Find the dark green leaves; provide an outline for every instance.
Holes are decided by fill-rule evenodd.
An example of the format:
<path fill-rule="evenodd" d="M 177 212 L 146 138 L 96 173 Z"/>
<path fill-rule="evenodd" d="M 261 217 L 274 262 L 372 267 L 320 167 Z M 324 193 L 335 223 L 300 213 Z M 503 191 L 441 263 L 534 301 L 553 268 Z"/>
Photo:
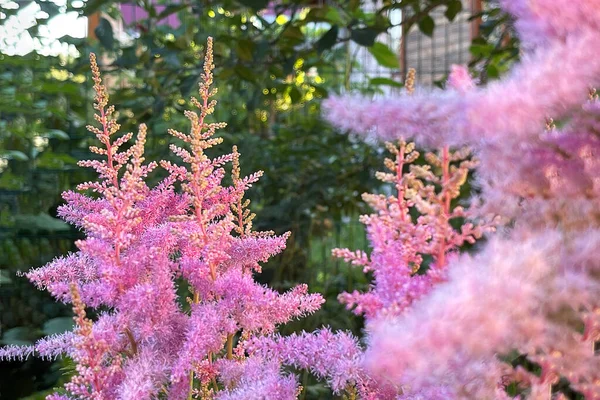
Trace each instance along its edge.
<path fill-rule="evenodd" d="M 60 334 L 73 329 L 73 318 L 69 317 L 57 317 L 59 318 L 54 318 L 45 322 L 43 326 L 43 331 L 45 335 L 51 335 Z"/>
<path fill-rule="evenodd" d="M 395 69 L 399 69 L 400 67 L 399 61 L 396 54 L 386 45 L 382 43 L 378 42 L 372 46 L 367 49 L 375 58 L 379 64 L 385 67 Z"/>
<path fill-rule="evenodd" d="M 50 138 L 54 139 L 67 140 L 69 139 L 69 135 L 65 132 L 61 130 L 57 129 L 50 129 L 45 132 L 41 135 L 44 137 Z"/>
<path fill-rule="evenodd" d="M 360 45 L 368 47 L 373 45 L 376 39 L 380 32 L 381 31 L 368 27 L 364 28 L 357 28 L 352 30 L 350 36 L 351 40 L 355 42 Z"/>
<path fill-rule="evenodd" d="M 317 51 L 320 53 L 333 47 L 334 44 L 336 43 L 339 31 L 339 27 L 337 25 L 333 25 L 317 42 Z"/>
<path fill-rule="evenodd" d="M 100 18 L 99 24 L 96 28 L 94 32 L 100 43 L 104 47 L 109 50 L 111 50 L 114 48 L 115 42 L 112 26 L 108 20 L 104 18 Z"/>
<path fill-rule="evenodd" d="M 444 14 L 449 21 L 453 21 L 456 17 L 462 10 L 463 6 L 462 7 L 462 2 L 459 0 L 453 0 L 447 4 L 447 8 L 445 14 Z"/>
<path fill-rule="evenodd" d="M 157 19 L 159 20 L 163 19 L 188 7 L 188 5 L 184 3 L 185 4 L 172 4 L 168 5 L 165 9 L 158 14 Z"/>
<path fill-rule="evenodd" d="M 369 83 L 372 85 L 377 86 L 390 86 L 400 88 L 404 87 L 401 83 L 389 78 L 379 77 L 378 78 L 374 78 L 370 79 Z"/>
<path fill-rule="evenodd" d="M 433 33 L 435 26 L 435 22 L 431 16 L 427 15 L 425 16 L 419 20 L 418 25 L 420 31 L 426 35 L 430 37 L 434 34 Z"/>
<path fill-rule="evenodd" d="M 243 5 L 253 9 L 257 11 L 261 10 L 267 7 L 269 0 L 237 0 L 239 3 Z"/>
<path fill-rule="evenodd" d="M 241 60 L 248 61 L 252 60 L 255 47 L 255 44 L 251 40 L 245 39 L 241 39 L 236 41 L 235 49 L 238 56 Z"/>
<path fill-rule="evenodd" d="M 0 157 L 7 159 L 9 159 L 21 161 L 26 161 L 30 158 L 24 153 L 20 151 L 14 150 L 7 150 L 5 151 L 0 152 Z"/>
<path fill-rule="evenodd" d="M 243 65 L 239 64 L 235 66 L 234 70 L 237 75 L 244 80 L 245 80 L 249 82 L 253 82 L 255 81 L 257 77 L 253 70 Z"/>

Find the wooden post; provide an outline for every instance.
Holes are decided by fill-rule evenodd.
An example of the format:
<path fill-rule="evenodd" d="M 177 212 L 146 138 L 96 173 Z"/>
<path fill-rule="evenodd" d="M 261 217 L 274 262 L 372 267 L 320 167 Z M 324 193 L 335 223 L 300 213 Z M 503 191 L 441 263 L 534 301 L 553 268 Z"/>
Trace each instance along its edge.
<path fill-rule="evenodd" d="M 97 12 L 89 16 L 88 15 L 87 34 L 88 38 L 97 39 L 95 32 L 96 27 L 99 25 L 100 18 L 100 14 L 101 13 Z"/>
<path fill-rule="evenodd" d="M 407 64 L 406 42 L 408 31 L 405 27 L 404 21 L 406 20 L 404 11 L 402 11 L 401 35 L 399 49 L 399 55 L 401 80 L 404 84 L 407 74 L 408 70 Z"/>
<path fill-rule="evenodd" d="M 471 40 L 479 36 L 480 32 L 480 26 L 482 22 L 481 17 L 476 17 L 471 22 Z M 471 0 L 471 14 L 474 15 L 481 13 L 483 10 L 482 4 L 482 0 Z"/>

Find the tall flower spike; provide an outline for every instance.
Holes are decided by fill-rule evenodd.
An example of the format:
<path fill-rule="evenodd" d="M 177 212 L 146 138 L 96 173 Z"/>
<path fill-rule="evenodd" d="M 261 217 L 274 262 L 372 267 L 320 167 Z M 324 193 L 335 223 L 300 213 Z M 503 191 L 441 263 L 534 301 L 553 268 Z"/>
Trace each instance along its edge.
<path fill-rule="evenodd" d="M 80 186 L 97 192 L 94 196 L 71 192 L 63 194 L 67 203 L 59 208 L 59 215 L 84 230 L 86 238 L 77 242 L 78 251 L 24 274 L 41 289 L 46 289 L 60 301 L 73 303 L 76 325 L 73 332 L 40 340 L 33 346 L 0 348 L 0 359 L 26 358 L 33 353 L 46 359 L 66 355 L 75 360 L 77 373 L 65 387 L 67 395 L 53 394 L 50 399 L 96 400 L 123 399 L 143 400 L 167 396 L 174 400 L 196 398 L 224 398 L 245 392 L 254 379 L 249 367 L 246 379 L 228 383 L 227 391 L 219 384 L 226 381 L 216 364 L 223 360 L 233 361 L 235 338 L 239 335 L 235 361 L 245 364 L 244 341 L 276 330 L 278 326 L 316 311 L 324 301 L 319 294 L 309 294 L 307 285 L 299 285 L 282 294 L 257 283 L 253 278 L 261 263 L 283 250 L 289 233 L 277 236 L 270 232 L 251 232 L 252 216 L 243 195 L 261 176 L 261 171 L 242 178 L 236 147 L 232 153 L 212 159 L 205 151 L 222 141 L 212 135 L 225 123 L 208 123 L 207 118 L 214 112 L 216 89 L 210 88 L 213 80 L 212 40 L 208 40 L 199 100 L 191 100 L 198 110 L 185 112 L 191 124 L 190 133 L 170 132 L 187 146 L 172 146 L 173 151 L 184 160 L 182 166 L 165 162 L 161 163 L 171 174 L 156 187 L 150 190 L 144 182 L 156 163 L 145 164 L 144 148 L 148 128 L 141 124 L 135 143 L 119 153 L 119 147 L 134 136 L 130 134 L 117 137 L 118 126 L 94 56 L 91 60 L 94 81 L 96 118 L 100 126 L 88 128 L 99 138 L 102 147 L 90 147 L 92 152 L 101 156 L 99 160 L 84 161 L 80 165 L 96 168 L 100 180 Z M 298 393 L 297 378 L 292 376 L 280 378 L 276 367 L 265 372 L 256 390 L 288 396 Z M 189 310 L 182 307 L 177 291 L 180 280 L 186 281 L 193 296 Z M 225 166 L 233 162 L 233 185 L 224 186 Z M 85 314 L 85 306 L 97 309 L 94 321 Z M 174 186 L 179 181 L 184 193 L 176 193 Z M 284 383 L 286 388 L 272 387 Z"/>
<path fill-rule="evenodd" d="M 479 190 L 469 214 L 482 217 L 489 212 L 509 217 L 501 235 L 488 241 L 478 254 L 446 257 L 448 273 L 440 284 L 401 313 L 376 319 L 368 317 L 367 371 L 402 388 L 402 399 L 495 399 L 520 398 L 533 399 L 600 398 L 599 360 L 597 346 L 600 303 L 597 295 L 600 285 L 597 250 L 600 239 L 600 196 L 598 123 L 600 107 L 592 90 L 586 102 L 586 91 L 598 84 L 600 63 L 588 55 L 600 46 L 598 20 L 600 4 L 599 0 L 500 0 L 501 6 L 514 14 L 525 50 L 520 64 L 506 78 L 474 89 L 465 69 L 452 71 L 447 91 L 424 92 L 391 100 L 362 101 L 357 99 L 329 100 L 329 119 L 337 125 L 388 140 L 404 135 L 415 138 L 420 145 L 442 146 L 443 152 L 426 158 L 438 170 L 451 155 L 446 146 L 469 143 L 479 159 L 476 183 Z M 378 268 L 387 260 L 391 277 L 403 264 L 397 260 L 407 251 L 407 245 L 392 247 L 398 236 L 380 216 L 389 214 L 385 196 L 368 198 L 378 211 L 376 229 L 368 229 L 374 248 L 368 267 L 375 271 L 376 289 L 383 286 Z M 374 291 L 347 296 L 366 311 L 383 309 L 380 294 Z M 411 197 L 421 216 L 416 222 L 420 225 L 432 224 L 431 203 Z M 451 194 L 465 178 L 449 169 L 448 179 L 441 179 L 442 193 Z M 424 275 L 414 274 L 409 285 L 389 286 L 388 292 L 404 293 Z M 446 248 L 452 242 L 446 233 L 436 242 Z M 441 246 L 431 246 L 433 258 L 441 259 Z M 337 252 L 352 261 L 358 258 L 348 251 Z"/>
<path fill-rule="evenodd" d="M 107 343 L 94 337 L 92 321 L 86 317 L 85 306 L 81 299 L 77 285 L 73 282 L 70 289 L 76 327 L 75 332 L 73 359 L 77 364 L 77 372 L 65 386 L 69 392 L 83 399 L 101 399 L 106 397 L 113 379 L 121 372 L 121 360 L 118 356 L 110 361 L 106 359 L 109 349 Z"/>
<path fill-rule="evenodd" d="M 119 130 L 120 126 L 114 117 L 114 107 L 109 105 L 109 96 L 101 77 L 95 53 L 90 53 L 90 61 L 95 94 L 93 107 L 96 111 L 93 118 L 100 124 L 99 128 L 89 124 L 87 128 L 90 132 L 94 133 L 104 148 L 100 148 L 95 146 L 90 146 L 90 151 L 93 153 L 106 156 L 107 159 L 102 161 L 83 161 L 78 164 L 81 166 L 92 167 L 99 173 L 101 180 L 103 179 L 116 188 L 119 186 L 118 179 L 118 172 L 120 168 L 127 160 L 123 156 L 117 157 L 117 151 L 120 146 L 131 138 L 133 134 L 127 134 L 111 143 L 111 137 L 115 135 Z M 78 190 L 93 189 L 100 192 L 106 191 L 106 183 L 102 184 L 94 184 L 89 182 L 78 186 Z"/>
<path fill-rule="evenodd" d="M 252 232 L 253 213 L 247 208 L 250 200 L 244 200 L 244 194 L 262 175 L 262 170 L 242 178 L 237 147 L 230 153 L 211 160 L 205 151 L 223 141 L 213 136 L 218 129 L 225 127 L 225 123 L 210 123 L 206 120 L 214 111 L 217 101 L 211 98 L 218 93 L 212 87 L 214 69 L 211 38 L 206 47 L 204 70 L 199 87 L 200 99 L 192 98 L 191 103 L 199 110 L 185 112 L 191 125 L 189 134 L 171 130 L 171 134 L 186 143 L 187 147 L 171 146 L 173 152 L 181 158 L 186 167 L 162 161 L 162 166 L 169 171 L 174 179 L 179 180 L 192 202 L 189 214 L 176 218 L 172 231 L 181 239 L 179 264 L 182 276 L 187 279 L 193 292 L 192 311 L 176 366 L 171 376 L 174 385 L 169 392 L 174 397 L 186 390 L 189 398 L 203 388 L 204 382 L 217 380 L 214 363 L 222 347 L 226 359 L 232 359 L 234 336 L 242 331 L 246 337 L 273 331 L 277 325 L 315 311 L 323 301 L 321 296 L 308 294 L 305 285 L 300 285 L 284 295 L 264 288 L 252 279 L 251 271 L 260 271 L 259 263 L 282 251 L 289 233 L 277 237 L 271 232 Z M 193 321 L 205 321 L 207 310 L 213 310 L 216 320 L 212 324 L 212 330 L 199 332 Z M 221 182 L 225 176 L 224 165 L 232 163 L 232 187 L 224 187 Z M 213 383 L 213 388 L 216 392 L 219 388 Z M 196 383 L 200 377 L 200 388 Z"/>
<path fill-rule="evenodd" d="M 231 205 L 231 210 L 236 221 L 236 225 L 235 229 L 238 234 L 243 237 L 258 234 L 252 232 L 252 222 L 256 215 L 248 207 L 251 203 L 250 199 L 244 199 L 244 194 L 247 189 L 263 175 L 263 171 L 259 171 L 247 177 L 241 178 L 241 173 L 239 161 L 240 155 L 237 150 L 237 146 L 233 146 L 233 150 L 232 154 L 233 158 L 232 163 L 232 178 L 237 197 L 237 201 Z M 263 232 L 258 235 L 266 236 L 273 235 L 273 232 Z"/>
<path fill-rule="evenodd" d="M 378 172 L 376 176 L 381 181 L 393 184 L 397 194 L 388 196 L 363 193 L 363 198 L 376 212 L 360 219 L 366 226 L 373 250 L 370 257 L 361 252 L 353 252 L 347 249 L 334 249 L 332 254 L 356 265 L 361 265 L 374 272 L 375 283 L 368 293 L 343 293 L 339 298 L 357 313 L 366 315 L 368 322 L 379 316 L 400 315 L 414 302 L 430 292 L 435 285 L 445 280 L 448 255 L 454 253 L 465 243 L 474 243 L 486 231 L 493 230 L 493 224 L 482 222 L 464 222 L 459 230 L 452 227 L 452 221 L 465 218 L 472 214 L 460 206 L 451 207 L 451 202 L 459 196 L 461 186 L 465 184 L 468 172 L 474 168 L 477 163 L 470 158 L 468 148 L 451 153 L 446 146 L 439 154 L 427 153 L 424 159 L 429 163 L 423 165 L 413 164 L 420 155 L 414 148 L 414 144 L 401 141 L 398 145 L 387 142 L 386 146 L 395 159 L 385 158 L 386 172 Z M 431 256 L 433 260 L 429 265 L 423 264 L 424 256 Z"/>
<path fill-rule="evenodd" d="M 409 68 L 407 74 L 405 82 L 405 87 L 406 91 L 409 95 L 413 94 L 415 90 L 416 70 L 413 68 Z"/>

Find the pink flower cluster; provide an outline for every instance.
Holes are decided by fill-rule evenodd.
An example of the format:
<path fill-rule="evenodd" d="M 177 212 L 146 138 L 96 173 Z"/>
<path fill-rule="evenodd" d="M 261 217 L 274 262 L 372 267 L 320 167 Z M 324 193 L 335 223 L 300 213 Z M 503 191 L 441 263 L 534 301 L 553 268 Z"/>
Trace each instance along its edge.
<path fill-rule="evenodd" d="M 477 89 L 459 67 L 451 73 L 448 91 L 420 92 L 397 99 L 371 100 L 355 98 L 333 98 L 327 102 L 328 119 L 341 128 L 387 140 L 411 137 L 421 146 L 471 146 L 478 161 L 476 184 L 482 189 L 470 208 L 469 217 L 485 220 L 488 215 L 501 215 L 507 224 L 475 255 L 457 254 L 447 262 L 445 280 L 410 303 L 403 311 L 380 319 L 372 310 L 384 309 L 390 294 L 378 292 L 383 279 L 390 279 L 400 294 L 407 276 L 398 274 L 405 266 L 400 257 L 418 236 L 412 235 L 394 250 L 390 247 L 380 254 L 379 247 L 391 245 L 399 235 L 373 235 L 373 227 L 368 225 L 373 251 L 369 260 L 365 254 L 339 250 L 335 253 L 356 265 L 371 267 L 376 260 L 373 287 L 369 293 L 341 297 L 355 302 L 368 318 L 367 347 L 362 366 L 368 375 L 397 385 L 399 398 L 498 399 L 509 398 L 566 399 L 565 385 L 585 399 L 600 399 L 600 357 L 596 350 L 600 335 L 600 263 L 597 258 L 600 239 L 600 124 L 600 103 L 593 87 L 599 84 L 600 64 L 592 55 L 600 46 L 600 3 L 596 0 L 561 1 L 547 0 L 507 0 L 500 3 L 517 17 L 516 27 L 527 45 L 522 61 L 506 78 Z M 389 271 L 381 269 L 381 258 L 391 259 Z M 385 211 L 386 198 L 379 196 L 377 206 Z M 419 209 L 418 221 L 428 214 Z"/>
<path fill-rule="evenodd" d="M 493 224 L 483 221 L 462 223 L 458 230 L 453 227 L 454 223 L 463 221 L 472 214 L 462 206 L 451 204 L 459 196 L 461 186 L 466 182 L 468 173 L 477 163 L 469 158 L 468 148 L 451 153 L 446 146 L 439 154 L 430 152 L 425 155 L 428 164 L 422 165 L 412 164 L 420 155 L 414 148 L 414 144 L 407 144 L 401 141 L 398 146 L 387 142 L 387 147 L 395 157 L 384 161 L 389 171 L 376 174 L 379 179 L 394 185 L 397 194 L 385 195 L 364 194 L 363 199 L 375 210 L 374 214 L 361 217 L 361 222 L 365 224 L 372 249 L 370 257 L 361 251 L 352 252 L 348 249 L 334 249 L 332 254 L 356 265 L 362 265 L 365 272 L 372 271 L 374 280 L 371 290 L 366 293 L 353 292 L 340 295 L 339 299 L 356 313 L 365 315 L 369 324 L 381 319 L 401 315 L 415 302 L 427 295 L 437 284 L 446 281 L 448 263 L 464 243 L 473 244 L 486 231 L 493 230 Z M 424 262 L 424 258 L 431 258 L 429 263 Z"/>
<path fill-rule="evenodd" d="M 262 174 L 241 177 L 238 151 L 212 160 L 205 151 L 221 142 L 213 134 L 225 124 L 206 122 L 216 105 L 212 83 L 212 41 L 208 44 L 199 99 L 192 99 L 198 111 L 185 112 L 192 126 L 189 133 L 170 131 L 182 144 L 170 147 L 183 164 L 161 162 L 170 175 L 155 188 L 146 187 L 145 178 L 157 165 L 144 163 L 145 126 L 141 126 L 134 145 L 124 146 L 134 135 L 117 136 L 119 128 L 92 56 L 98 127 L 89 127 L 103 146 L 90 148 L 101 158 L 80 163 L 96 170 L 100 180 L 80 185 L 96 196 L 67 192 L 60 215 L 86 232 L 76 252 L 25 274 L 34 284 L 74 307 L 76 327 L 73 332 L 43 339 L 34 346 L 1 348 L 0 358 L 15 359 L 35 354 L 51 359 L 65 353 L 77 363 L 76 373 L 65 387 L 66 393 L 49 396 L 50 400 L 85 399 L 296 399 L 302 389 L 291 369 L 306 369 L 329 384 L 335 394 L 350 399 L 566 399 L 576 393 L 585 399 L 600 399 L 600 257 L 600 104 L 594 86 L 600 83 L 600 58 L 592 56 L 600 46 L 600 0 L 500 0 L 507 11 L 513 13 L 527 53 L 508 77 L 478 88 L 463 67 L 453 68 L 446 91 L 416 91 L 411 87 L 398 99 L 331 98 L 326 105 L 328 118 L 339 127 L 393 142 L 386 145 L 392 156 L 384 160 L 387 170 L 376 177 L 391 186 L 391 192 L 362 195 L 374 212 L 363 217 L 372 251 L 334 249 L 333 254 L 373 274 L 373 283 L 367 292 L 342 293 L 339 299 L 366 320 L 366 339 L 363 344 L 351 335 L 326 329 L 284 337 L 276 334 L 277 326 L 317 310 L 324 300 L 301 284 L 282 294 L 256 283 L 252 276 L 267 259 L 285 248 L 286 235 L 252 231 L 253 216 L 243 194 Z M 475 167 L 478 193 L 467 206 L 459 201 L 461 189 Z M 440 148 L 421 156 L 405 138 L 412 138 L 419 146 Z M 86 316 L 85 306 L 99 309 L 94 321 Z M 177 293 L 186 287 L 191 294 L 184 304 Z M 231 162 L 231 187 L 222 183 Z M 502 224 L 497 235 L 475 243 Z M 474 254 L 464 251 L 465 244 L 476 244 Z"/>
<path fill-rule="evenodd" d="M 235 147 L 231 154 L 212 159 L 205 152 L 222 141 L 213 134 L 226 124 L 206 122 L 214 110 L 216 89 L 212 89 L 212 42 L 209 38 L 199 99 L 191 100 L 199 111 L 186 111 L 191 127 L 189 133 L 170 131 L 182 144 L 171 148 L 183 161 L 181 165 L 161 162 L 170 175 L 155 188 L 146 187 L 145 178 L 158 164 L 144 162 L 145 126 L 141 126 L 134 144 L 127 146 L 132 134 L 119 135 L 113 107 L 108 105 L 108 97 L 93 54 L 91 60 L 96 93 L 95 104 L 97 126 L 88 127 L 102 145 L 89 147 L 99 157 L 79 164 L 97 170 L 100 180 L 79 185 L 87 194 L 68 192 L 63 195 L 67 203 L 58 210 L 64 219 L 82 229 L 87 236 L 75 244 L 80 250 L 24 274 L 39 288 L 47 290 L 60 301 L 73 303 L 76 324 L 73 332 L 40 340 L 35 346 L 0 348 L 0 359 L 22 358 L 34 354 L 47 358 L 69 355 L 76 363 L 76 373 L 65 386 L 66 394 L 55 394 L 49 399 L 151 399 L 164 395 L 171 399 L 200 398 L 231 398 L 249 382 L 272 394 L 298 392 L 296 379 L 274 373 L 258 383 L 247 373 L 242 380 L 234 377 L 231 364 L 236 363 L 238 369 L 251 370 L 255 362 L 246 363 L 242 345 L 257 335 L 272 333 L 280 325 L 318 310 L 323 302 L 321 295 L 308 293 L 307 285 L 299 285 L 281 294 L 254 281 L 252 274 L 260 270 L 260 264 L 284 249 L 288 233 L 278 236 L 271 232 L 253 232 L 252 225 L 253 216 L 243 195 L 261 176 L 261 172 L 244 177 L 240 175 L 239 154 Z M 232 186 L 223 185 L 227 163 L 231 164 Z M 98 309 L 98 317 L 93 320 L 86 316 L 86 306 Z M 183 289 L 192 294 L 186 301 L 178 295 Z"/>

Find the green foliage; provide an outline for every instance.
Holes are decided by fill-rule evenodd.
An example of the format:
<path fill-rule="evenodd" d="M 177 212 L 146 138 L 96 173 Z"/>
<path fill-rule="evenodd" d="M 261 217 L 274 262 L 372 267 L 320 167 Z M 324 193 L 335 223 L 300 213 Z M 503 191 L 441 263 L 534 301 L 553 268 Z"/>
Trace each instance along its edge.
<path fill-rule="evenodd" d="M 399 69 L 400 65 L 398 57 L 388 46 L 382 43 L 378 42 L 372 45 L 368 50 L 374 57 L 380 65 L 388 68 Z"/>
<path fill-rule="evenodd" d="M 73 74 L 64 66 L 67 60 L 31 54 L 26 56 L 0 56 L 0 156 L 0 344 L 31 344 L 45 334 L 63 331 L 71 319 L 69 308 L 52 301 L 47 293 L 38 291 L 24 278 L 17 276 L 17 271 L 25 271 L 32 267 L 41 265 L 70 250 L 77 235 L 68 225 L 55 217 L 56 206 L 61 203 L 60 193 L 83 179 L 81 172 L 75 168 L 78 150 L 83 143 L 74 139 L 86 116 L 84 77 Z M 3 398 L 18 398 L 37 390 L 51 387 L 62 373 L 50 362 L 34 360 L 18 363 L 0 363 L 0 392 Z"/>
<path fill-rule="evenodd" d="M 426 35 L 430 37 L 432 37 L 435 26 L 435 22 L 433 18 L 430 16 L 425 16 L 418 22 L 418 26 L 420 31 Z"/>
<path fill-rule="evenodd" d="M 479 77 L 482 83 L 499 78 L 503 74 L 509 70 L 512 64 L 519 60 L 519 53 L 520 43 L 513 26 L 511 17 L 500 9 L 497 4 L 488 1 L 484 11 L 477 15 L 472 16 L 473 19 L 478 18 L 482 21 L 480 25 L 480 36 L 472 40 L 470 51 L 473 57 L 470 65 L 474 71 L 481 71 Z"/>

